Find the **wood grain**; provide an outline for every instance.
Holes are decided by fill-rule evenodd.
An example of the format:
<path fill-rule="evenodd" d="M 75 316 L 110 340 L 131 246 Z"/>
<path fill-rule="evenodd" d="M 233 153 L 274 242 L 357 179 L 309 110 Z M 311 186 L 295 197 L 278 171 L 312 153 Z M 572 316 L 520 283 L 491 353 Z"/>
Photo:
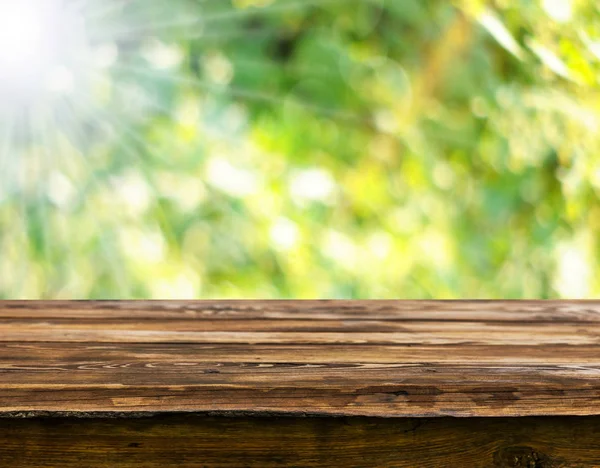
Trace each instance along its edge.
<path fill-rule="evenodd" d="M 481 416 L 600 415 L 600 301 L 345 301 L 46 302 L 0 301 L 0 416 L 55 414 L 148 414 L 178 412 L 232 414 L 270 414 L 398 417 Z"/>
<path fill-rule="evenodd" d="M 175 415 L 163 415 L 159 417 L 119 419 L 74 419 L 70 418 L 0 419 L 0 466 L 26 468 L 162 468 L 167 467 L 194 468 L 216 468 L 333 467 L 356 468 L 393 467 L 397 468 L 458 467 L 479 468 L 502 467 L 550 468 L 567 467 L 600 467 L 600 417 L 486 418 L 385 419 L 381 418 L 288 418 L 240 417 L 234 418 Z"/>

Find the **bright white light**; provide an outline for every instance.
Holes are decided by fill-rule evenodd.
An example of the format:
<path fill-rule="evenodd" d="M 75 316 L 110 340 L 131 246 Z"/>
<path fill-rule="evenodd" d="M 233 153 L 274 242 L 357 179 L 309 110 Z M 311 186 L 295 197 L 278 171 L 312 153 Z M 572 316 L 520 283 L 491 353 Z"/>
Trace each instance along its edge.
<path fill-rule="evenodd" d="M 242 197 L 251 195 L 257 192 L 260 184 L 256 174 L 250 170 L 237 167 L 222 158 L 214 157 L 208 163 L 206 176 L 210 184 L 234 197 Z"/>
<path fill-rule="evenodd" d="M 561 297 L 575 299 L 588 297 L 590 290 L 590 281 L 592 277 L 591 272 L 588 253 L 585 250 L 582 239 L 578 239 L 578 242 L 559 244 L 557 251 L 557 270 L 555 278 L 555 286 Z"/>
<path fill-rule="evenodd" d="M 290 250 L 296 245 L 299 239 L 300 235 L 299 229 L 296 223 L 286 218 L 279 218 L 271 228 L 270 231 L 270 236 L 272 241 L 279 250 Z"/>
<path fill-rule="evenodd" d="M 51 44 L 47 42 L 51 34 L 50 27 L 44 16 L 44 10 L 36 7 L 35 2 L 29 1 L 24 1 L 4 1 L 0 3 L 0 65 L 2 72 L 12 73 L 24 73 L 33 72 L 46 58 L 47 47 Z"/>
<path fill-rule="evenodd" d="M 572 9 L 572 0 L 543 0 L 542 6 L 548 15 L 556 21 L 562 23 L 569 21 L 572 17 L 573 12 Z"/>
<path fill-rule="evenodd" d="M 73 89 L 74 81 L 73 73 L 67 68 L 63 66 L 58 66 L 53 69 L 47 76 L 46 85 L 47 89 L 55 93 L 67 93 Z"/>
<path fill-rule="evenodd" d="M 75 85 L 75 67 L 82 63 L 82 54 L 87 52 L 87 40 L 84 29 L 84 20 L 72 9 L 68 9 L 64 0 L 0 0 L 0 98 L 4 102 L 11 101 L 17 105 L 25 99 L 32 101 L 39 100 L 39 93 L 63 94 L 72 90 Z"/>
<path fill-rule="evenodd" d="M 183 52 L 179 47 L 172 45 L 165 44 L 157 39 L 153 39 L 146 44 L 142 53 L 148 62 L 155 68 L 161 70 L 173 69 L 179 66 L 183 60 Z"/>
<path fill-rule="evenodd" d="M 290 185 L 290 191 L 293 199 L 297 201 L 328 201 L 334 193 L 336 188 L 336 184 L 333 178 L 328 171 L 320 168 L 312 168 L 300 171 L 293 176 Z"/>

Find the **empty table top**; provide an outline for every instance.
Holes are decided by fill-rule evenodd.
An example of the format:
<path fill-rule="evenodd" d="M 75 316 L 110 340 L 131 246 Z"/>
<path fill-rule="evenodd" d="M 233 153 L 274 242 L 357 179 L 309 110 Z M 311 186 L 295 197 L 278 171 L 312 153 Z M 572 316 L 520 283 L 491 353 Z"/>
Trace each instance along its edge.
<path fill-rule="evenodd" d="M 54 302 L 0 301 L 0 416 L 57 415 L 130 415 L 185 412 L 219 414 L 357 415 L 385 417 L 576 415 L 600 415 L 600 302 L 584 301 L 228 301 Z"/>

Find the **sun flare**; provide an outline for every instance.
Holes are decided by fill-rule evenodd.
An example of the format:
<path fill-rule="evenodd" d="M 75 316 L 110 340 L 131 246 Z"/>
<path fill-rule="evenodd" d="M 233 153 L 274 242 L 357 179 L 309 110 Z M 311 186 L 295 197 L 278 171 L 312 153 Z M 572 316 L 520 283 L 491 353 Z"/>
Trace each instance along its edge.
<path fill-rule="evenodd" d="M 82 52 L 87 48 L 84 21 L 75 11 L 68 9 L 60 0 L 21 0 L 17 2 L 0 2 L 0 96 L 5 104 L 15 103 L 22 104 L 23 99 L 38 98 L 40 93 L 67 89 L 72 81 L 75 70 L 82 58 Z"/>

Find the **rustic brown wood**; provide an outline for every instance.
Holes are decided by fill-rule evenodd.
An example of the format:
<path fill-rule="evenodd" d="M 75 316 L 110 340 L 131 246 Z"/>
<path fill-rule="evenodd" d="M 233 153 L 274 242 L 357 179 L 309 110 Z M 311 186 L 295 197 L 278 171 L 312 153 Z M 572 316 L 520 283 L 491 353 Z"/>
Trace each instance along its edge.
<path fill-rule="evenodd" d="M 336 418 L 235 418 L 165 415 L 157 417 L 134 419 L 74 419 L 70 418 L 0 419 L 0 466 L 26 468 L 58 467 L 63 468 L 151 468 L 180 467 L 185 468 L 302 467 L 394 467 L 419 468 L 424 467 L 461 468 L 517 467 L 540 468 L 600 466 L 600 417 L 516 418 L 436 418 L 432 419 Z"/>
<path fill-rule="evenodd" d="M 55 414 L 128 414 L 173 412 L 359 416 L 382 417 L 600 415 L 600 301 L 425 301 L 290 301 L 102 302 L 44 302 L 0 301 L 0 416 Z"/>

